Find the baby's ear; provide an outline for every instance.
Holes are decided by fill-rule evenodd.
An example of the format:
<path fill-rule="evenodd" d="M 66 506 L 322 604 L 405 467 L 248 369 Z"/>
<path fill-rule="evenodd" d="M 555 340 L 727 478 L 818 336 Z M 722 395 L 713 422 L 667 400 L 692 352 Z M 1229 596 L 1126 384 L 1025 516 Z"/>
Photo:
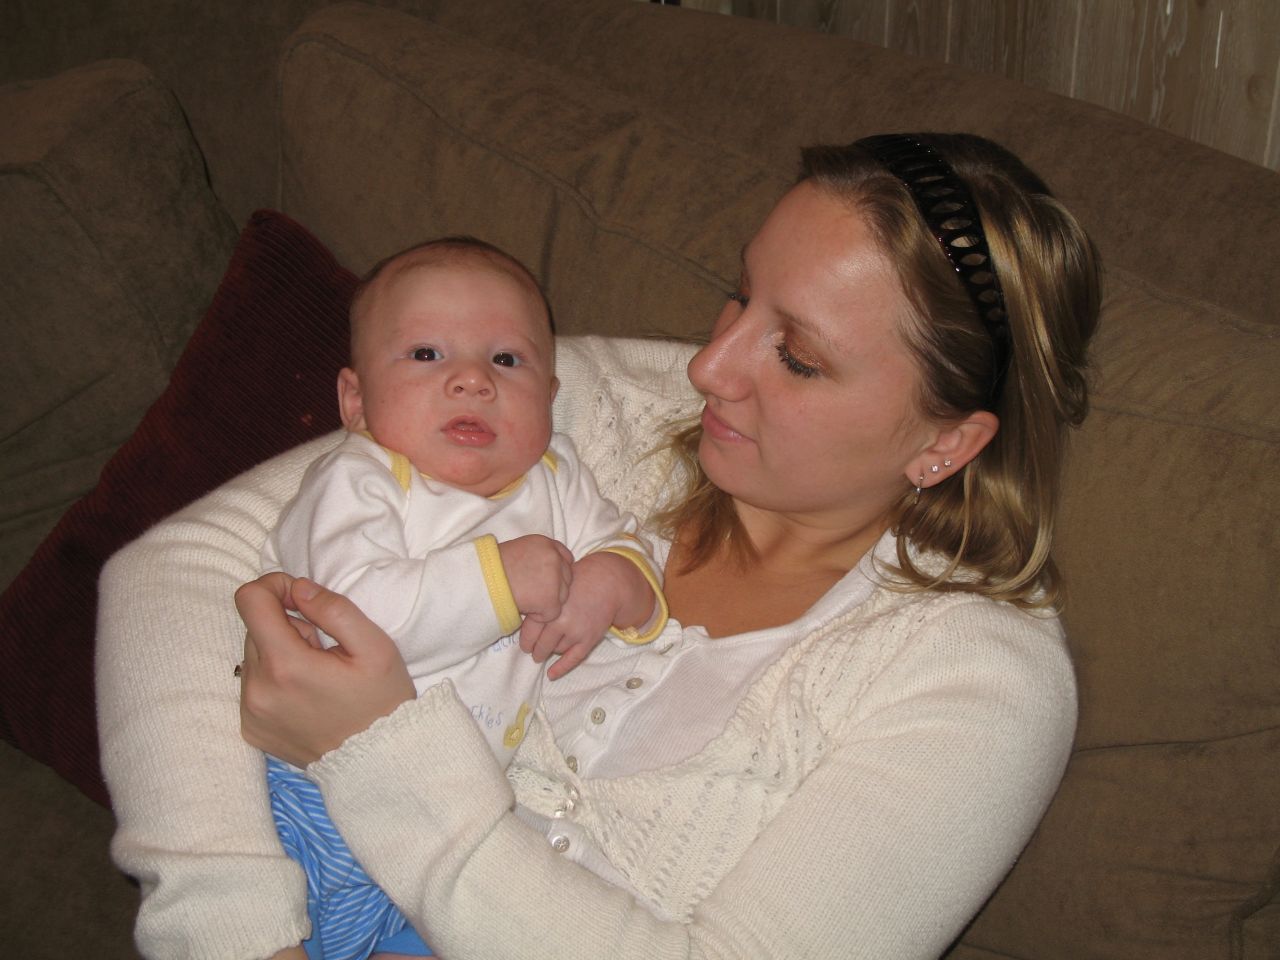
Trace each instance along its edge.
<path fill-rule="evenodd" d="M 339 408 L 342 421 L 348 431 L 355 432 L 366 430 L 367 425 L 363 409 L 363 402 L 358 375 L 354 369 L 346 367 L 339 371 L 337 386 Z"/>

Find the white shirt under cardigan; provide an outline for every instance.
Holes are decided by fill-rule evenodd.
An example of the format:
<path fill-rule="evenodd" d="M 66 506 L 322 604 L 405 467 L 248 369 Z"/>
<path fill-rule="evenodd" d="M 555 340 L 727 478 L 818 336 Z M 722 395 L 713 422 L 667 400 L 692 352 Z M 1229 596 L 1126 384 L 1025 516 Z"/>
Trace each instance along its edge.
<path fill-rule="evenodd" d="M 577 763 L 576 773 L 551 741 L 547 724 L 535 724 L 506 778 L 449 685 L 436 686 L 308 768 L 357 856 L 442 955 L 452 959 L 697 957 L 926 958 L 941 953 L 1006 872 L 1051 798 L 1065 762 L 1074 726 L 1074 683 L 1059 625 L 974 596 L 894 592 L 854 571 L 795 626 L 711 641 L 686 631 L 665 655 L 664 638 L 609 667 L 602 657 L 571 686 L 552 685 L 550 726 Z M 146 956 L 254 957 L 298 941 L 305 931 L 301 877 L 280 852 L 263 803 L 260 760 L 235 739 L 237 690 L 229 668 L 239 657 L 241 626 L 219 605 L 252 569 L 260 540 L 299 477 L 306 452 L 273 461 L 153 531 L 111 563 L 105 575 L 99 642 L 99 704 L 104 766 L 120 824 L 112 852 L 144 886 L 138 938 Z M 573 437 L 606 496 L 643 515 L 667 481 L 660 458 L 635 459 L 652 445 L 659 422 L 697 407 L 682 379 L 686 349 L 654 342 L 583 339 L 560 342 L 557 427 Z M 604 855 L 641 901 L 573 862 L 583 853 Z M 695 754 L 668 766 L 656 747 L 700 724 Z M 552 826 L 537 832 L 512 813 L 515 798 Z M 777 657 L 750 653 L 767 633 L 780 642 Z"/>
<path fill-rule="evenodd" d="M 264 544 L 262 568 L 311 579 L 347 596 L 394 639 L 419 692 L 445 678 L 452 681 L 504 767 L 523 738 L 529 716 L 538 701 L 545 668 L 520 651 L 514 635 L 522 623 L 499 553 L 499 544 L 529 534 L 540 534 L 565 544 L 577 559 L 600 550 L 615 552 L 636 564 L 655 588 L 655 613 L 646 632 L 613 630 L 606 643 L 641 644 L 653 640 L 665 622 L 665 604 L 660 597 L 661 566 L 651 567 L 649 547 L 637 534 L 636 520 L 599 494 L 593 477 L 581 464 L 569 438 L 555 434 L 540 461 L 494 496 L 481 496 L 426 477 L 402 454 L 385 449 L 367 435 L 351 432 L 336 447 L 308 467 L 297 493 Z"/>

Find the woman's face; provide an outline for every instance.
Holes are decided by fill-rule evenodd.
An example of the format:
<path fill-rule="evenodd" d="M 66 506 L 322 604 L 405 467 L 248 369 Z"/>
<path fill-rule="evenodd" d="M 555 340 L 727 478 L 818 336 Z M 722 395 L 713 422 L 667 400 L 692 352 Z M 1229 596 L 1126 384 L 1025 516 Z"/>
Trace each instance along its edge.
<path fill-rule="evenodd" d="M 692 384 L 706 399 L 699 456 L 709 479 L 741 504 L 830 528 L 862 529 L 883 522 L 932 437 L 915 404 L 919 373 L 898 331 L 912 310 L 886 257 L 875 244 L 859 210 L 807 182 L 786 193 L 744 252 L 741 286 L 718 317 L 711 342 L 690 361 L 688 372 Z"/>

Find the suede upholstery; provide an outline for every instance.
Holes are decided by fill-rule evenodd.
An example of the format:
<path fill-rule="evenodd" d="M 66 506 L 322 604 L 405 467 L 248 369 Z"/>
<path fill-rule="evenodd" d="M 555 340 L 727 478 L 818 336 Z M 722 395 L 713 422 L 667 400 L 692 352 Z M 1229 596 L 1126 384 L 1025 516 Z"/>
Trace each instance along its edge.
<path fill-rule="evenodd" d="M 109 63 L 0 92 L 0 119 L 11 121 L 0 181 L 13 226 L 0 225 L 7 333 L 41 374 L 4 384 L 4 405 L 42 446 L 7 439 L 5 482 L 48 490 L 49 464 L 101 463 L 136 423 L 224 269 L 233 234 L 226 214 L 244 199 L 285 210 L 357 273 L 388 251 L 440 232 L 472 232 L 510 248 L 547 281 L 562 332 L 693 334 L 705 329 L 737 271 L 738 249 L 793 175 L 798 145 L 897 129 L 967 129 L 996 138 L 1023 156 L 1085 221 L 1107 263 L 1106 302 L 1095 354 L 1093 413 L 1071 448 L 1057 550 L 1069 587 L 1066 621 L 1080 679 L 1081 717 L 1076 750 L 1059 795 L 1017 867 L 949 955 L 956 960 L 1114 958 L 1261 960 L 1280 958 L 1280 664 L 1276 464 L 1280 462 L 1280 338 L 1274 306 L 1280 293 L 1280 176 L 1081 103 L 841 40 L 763 24 L 610 0 L 422 0 L 399 11 L 353 3 L 314 12 L 288 37 L 264 29 L 253 44 L 275 43 L 270 81 L 207 60 L 192 63 L 193 73 L 226 76 L 227 91 L 203 90 L 193 140 L 159 78 L 134 64 Z M 19 565 L 62 507 L 93 484 L 82 469 L 57 496 L 3 520 L 1 554 Z M 225 144 L 236 129 L 258 168 L 210 162 L 217 195 L 201 175 L 199 143 Z M 241 115 L 232 94 L 268 97 L 276 115 L 261 124 L 262 102 Z M 136 400 L 98 400 L 106 368 Z M 99 957 L 113 954 L 111 935 L 94 928 L 83 937 Z M 12 790 L 10 818 L 43 814 Z M 61 190 L 23 186 L 51 169 Z M 80 264 L 75 287 L 47 265 Z M 101 831 L 84 850 L 100 857 Z"/>

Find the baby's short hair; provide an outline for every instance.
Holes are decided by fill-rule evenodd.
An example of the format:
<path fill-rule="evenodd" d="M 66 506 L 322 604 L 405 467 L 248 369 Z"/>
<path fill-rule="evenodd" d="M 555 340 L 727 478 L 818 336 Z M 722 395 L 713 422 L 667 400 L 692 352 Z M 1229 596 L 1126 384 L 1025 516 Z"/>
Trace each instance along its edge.
<path fill-rule="evenodd" d="M 530 269 L 517 258 L 493 244 L 469 235 L 449 235 L 417 243 L 380 260 L 360 280 L 354 292 L 350 309 L 351 332 L 354 338 L 359 310 L 368 292 L 384 273 L 399 261 L 412 258 L 415 265 L 429 265 L 447 262 L 451 259 L 470 259 L 503 269 L 535 292 L 545 312 L 551 333 L 555 335 L 555 322 L 551 305 L 542 287 Z"/>

